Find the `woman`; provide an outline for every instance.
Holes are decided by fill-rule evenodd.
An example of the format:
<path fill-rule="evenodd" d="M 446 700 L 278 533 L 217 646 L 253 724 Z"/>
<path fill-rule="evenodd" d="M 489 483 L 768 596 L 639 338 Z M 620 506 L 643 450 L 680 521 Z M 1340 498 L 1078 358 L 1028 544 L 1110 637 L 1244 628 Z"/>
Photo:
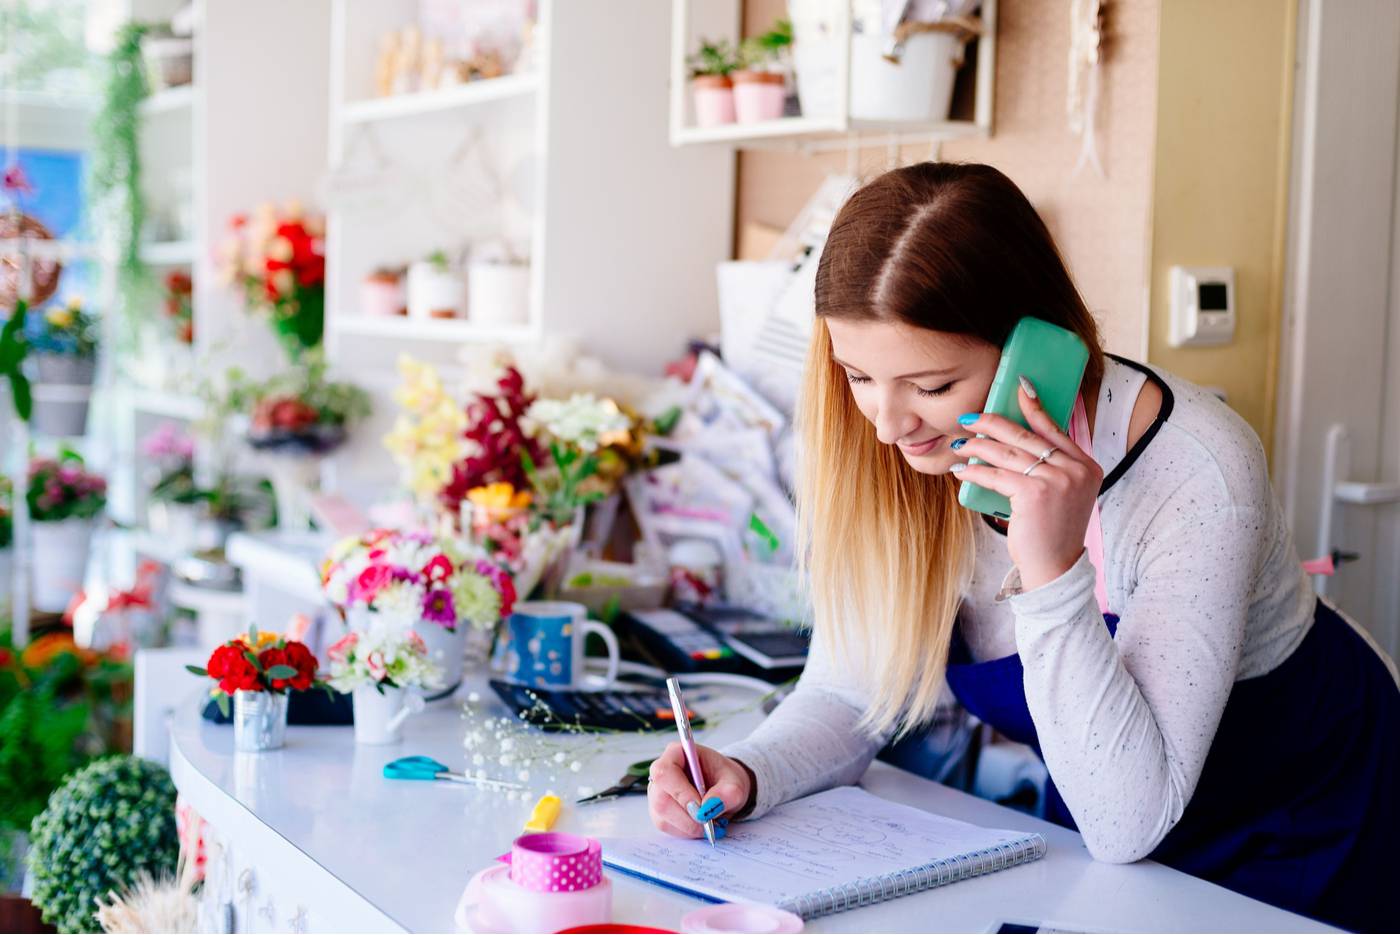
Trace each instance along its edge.
<path fill-rule="evenodd" d="M 815 325 L 800 416 L 803 458 L 797 499 L 816 617 L 810 661 L 796 689 L 748 739 L 722 752 L 701 748 L 707 791 L 693 789 L 675 743 L 654 763 L 649 795 L 653 823 L 672 835 L 698 836 L 696 817 L 756 818 L 783 801 L 858 779 L 886 742 L 927 725 L 945 683 L 967 709 L 1003 734 L 1033 746 L 1048 766 L 1047 817 L 1080 831 L 1093 857 L 1118 863 L 1149 857 L 1271 903 L 1342 925 L 1375 929 L 1400 922 L 1387 886 L 1400 827 L 1400 694 L 1393 662 L 1311 591 L 1269 481 L 1261 443 L 1246 424 L 1210 394 L 1171 376 L 1102 353 L 1097 329 L 1039 216 L 1013 183 L 990 166 L 930 163 L 889 172 L 856 192 L 835 219 L 817 271 Z M 1028 313 L 1076 332 L 1091 350 L 1072 439 L 1041 411 L 1033 385 L 1023 380 L 1019 402 L 1032 430 L 980 413 L 1010 329 Z M 1003 493 L 1013 505 L 1009 525 L 959 507 L 958 485 L 970 481 Z"/>

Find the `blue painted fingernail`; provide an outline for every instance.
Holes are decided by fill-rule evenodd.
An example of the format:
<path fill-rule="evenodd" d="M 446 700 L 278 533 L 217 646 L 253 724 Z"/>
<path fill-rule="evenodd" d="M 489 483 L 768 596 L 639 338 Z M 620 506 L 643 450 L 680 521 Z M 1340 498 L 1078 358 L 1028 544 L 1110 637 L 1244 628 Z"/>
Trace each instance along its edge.
<path fill-rule="evenodd" d="M 966 469 L 967 464 L 962 462 L 957 462 L 949 468 L 951 474 L 956 474 L 960 473 Z"/>
<path fill-rule="evenodd" d="M 1034 386 L 1028 378 L 1023 375 L 1018 377 L 1021 390 L 1032 400 L 1036 400 L 1038 396 Z"/>
<path fill-rule="evenodd" d="M 693 801 L 688 803 L 687 803 L 685 807 L 688 814 L 695 820 L 700 821 L 697 816 L 699 805 Z"/>
<path fill-rule="evenodd" d="M 969 413 L 960 416 L 958 419 L 959 424 L 966 426 L 974 424 L 980 417 L 981 413 Z"/>
<path fill-rule="evenodd" d="M 728 824 L 729 826 L 730 819 L 726 817 L 722 817 L 716 820 L 716 824 L 721 827 L 727 828 Z"/>
<path fill-rule="evenodd" d="M 694 816 L 698 821 L 703 822 L 714 819 L 722 813 L 724 809 L 724 803 L 719 797 L 709 797 L 699 807 L 698 814 Z"/>
<path fill-rule="evenodd" d="M 714 829 L 714 832 L 716 840 L 721 839 L 726 835 L 727 829 L 725 826 L 717 824 Z"/>
<path fill-rule="evenodd" d="M 966 438 L 958 438 L 951 443 L 950 448 L 955 451 L 960 449 L 967 443 L 968 439 Z"/>

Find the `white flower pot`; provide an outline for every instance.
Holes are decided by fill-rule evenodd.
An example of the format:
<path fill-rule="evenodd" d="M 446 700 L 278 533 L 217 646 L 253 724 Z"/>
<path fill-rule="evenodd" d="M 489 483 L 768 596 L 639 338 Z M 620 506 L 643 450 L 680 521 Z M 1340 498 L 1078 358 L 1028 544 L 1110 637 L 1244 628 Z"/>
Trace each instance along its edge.
<path fill-rule="evenodd" d="M 472 323 L 492 326 L 522 325 L 528 322 L 530 314 L 530 266 L 526 264 L 492 263 L 474 263 L 469 266 L 467 282 L 468 290 L 467 310 Z"/>
<path fill-rule="evenodd" d="M 94 382 L 96 366 L 96 358 L 59 354 L 41 353 L 34 356 L 37 383 L 46 384 L 75 385 L 91 386 Z"/>
<path fill-rule="evenodd" d="M 453 318 L 461 316 L 464 302 L 464 284 L 461 276 L 451 269 L 443 270 L 431 262 L 421 261 L 410 265 L 407 277 L 407 299 L 408 317 L 416 319 Z"/>
<path fill-rule="evenodd" d="M 916 32 L 906 40 L 899 64 L 890 61 L 882 55 L 882 38 L 877 32 L 853 34 L 851 49 L 850 111 L 853 119 L 896 122 L 937 122 L 947 120 L 951 106 L 956 67 L 962 44 L 960 38 L 952 34 L 939 32 Z"/>
<path fill-rule="evenodd" d="M 354 729 L 356 743 L 371 745 L 386 745 L 401 742 L 403 722 L 416 710 L 410 702 L 418 700 L 408 690 L 400 687 L 384 687 L 382 692 L 370 683 L 353 688 Z M 420 700 L 416 709 L 422 709 Z"/>
<path fill-rule="evenodd" d="M 95 525 L 94 520 L 68 519 L 57 522 L 36 522 L 32 525 L 33 545 L 32 559 L 33 575 L 32 605 L 40 611 L 58 613 L 64 612 L 76 592 L 83 587 L 91 540 Z"/>
<path fill-rule="evenodd" d="M 423 640 L 433 661 L 441 667 L 443 688 L 429 696 L 429 700 L 448 696 L 461 683 L 465 669 L 469 635 L 471 624 L 460 620 L 455 629 L 450 631 L 434 622 L 425 620 L 414 623 L 413 628 Z"/>

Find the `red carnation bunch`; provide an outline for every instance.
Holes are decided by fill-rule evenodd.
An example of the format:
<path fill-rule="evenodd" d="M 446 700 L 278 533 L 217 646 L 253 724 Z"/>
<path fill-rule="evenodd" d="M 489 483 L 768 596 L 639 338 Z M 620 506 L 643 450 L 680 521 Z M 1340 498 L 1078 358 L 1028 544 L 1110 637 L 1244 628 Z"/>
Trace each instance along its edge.
<path fill-rule="evenodd" d="M 228 700 L 236 691 L 264 691 L 276 693 L 307 690 L 316 687 L 326 687 L 317 678 L 318 660 L 306 645 L 273 633 L 261 632 L 254 626 L 249 631 L 215 648 L 204 668 L 188 665 L 189 672 L 212 679 L 217 683 L 213 693 L 222 711 L 227 714 Z"/>

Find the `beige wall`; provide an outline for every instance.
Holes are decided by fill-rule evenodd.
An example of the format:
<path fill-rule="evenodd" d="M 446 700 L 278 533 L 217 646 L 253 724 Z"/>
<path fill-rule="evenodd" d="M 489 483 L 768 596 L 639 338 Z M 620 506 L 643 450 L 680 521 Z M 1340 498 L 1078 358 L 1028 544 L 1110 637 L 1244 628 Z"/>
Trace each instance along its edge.
<path fill-rule="evenodd" d="M 1150 360 L 1199 384 L 1224 387 L 1232 406 L 1254 426 L 1271 452 L 1286 229 L 1296 5 L 1292 0 L 1169 0 L 1162 8 L 1151 258 L 1151 327 Z M 1176 264 L 1235 266 L 1239 323 L 1235 342 L 1220 348 L 1169 348 L 1168 343 L 1168 269 Z"/>
<path fill-rule="evenodd" d="M 1156 104 L 1159 0 L 1110 0 L 1103 96 L 1099 113 L 1099 152 L 1108 176 L 1100 180 L 1088 169 L 1071 179 L 1080 144 L 1067 130 L 1065 111 L 1068 51 L 1068 3 L 1049 0 L 1000 0 L 994 129 L 991 139 L 959 141 L 942 146 L 941 159 L 985 162 L 997 166 L 1019 184 L 1040 211 L 1057 240 L 1087 302 L 1103 324 L 1110 349 L 1141 359 L 1147 332 L 1146 271 Z M 784 228 L 826 173 L 844 171 L 845 153 L 806 156 L 790 152 L 759 151 L 740 154 L 736 218 L 740 228 L 749 221 Z M 745 34 L 761 32 L 786 9 L 783 0 L 746 0 Z M 882 148 L 863 151 L 861 165 L 868 175 L 884 170 L 887 155 Z M 906 163 L 929 157 L 927 147 L 909 147 L 901 154 Z"/>

